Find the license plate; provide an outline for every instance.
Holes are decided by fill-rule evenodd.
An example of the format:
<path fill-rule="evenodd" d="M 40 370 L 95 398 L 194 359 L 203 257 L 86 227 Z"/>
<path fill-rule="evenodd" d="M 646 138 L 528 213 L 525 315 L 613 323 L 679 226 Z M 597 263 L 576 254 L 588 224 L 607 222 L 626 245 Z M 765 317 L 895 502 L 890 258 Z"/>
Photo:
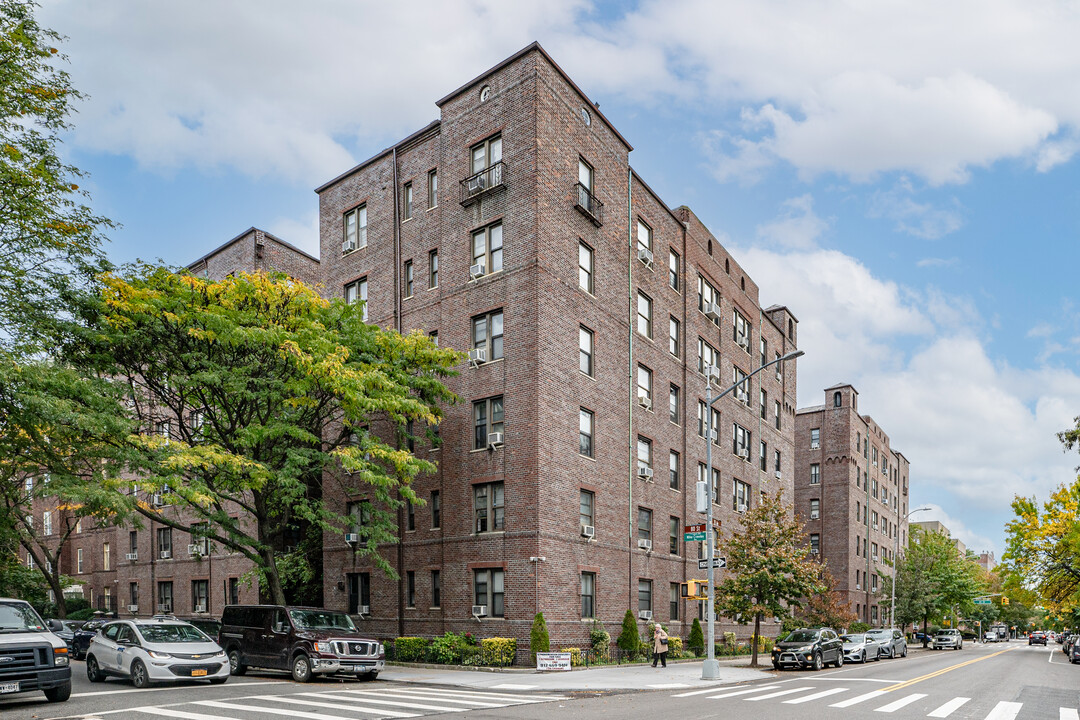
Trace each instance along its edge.
<path fill-rule="evenodd" d="M 207 676 L 207 669 L 193 669 L 191 672 L 191 676 L 194 677 Z"/>
<path fill-rule="evenodd" d="M 20 691 L 20 681 L 11 682 L 0 684 L 0 694 L 12 693 L 16 693 Z"/>

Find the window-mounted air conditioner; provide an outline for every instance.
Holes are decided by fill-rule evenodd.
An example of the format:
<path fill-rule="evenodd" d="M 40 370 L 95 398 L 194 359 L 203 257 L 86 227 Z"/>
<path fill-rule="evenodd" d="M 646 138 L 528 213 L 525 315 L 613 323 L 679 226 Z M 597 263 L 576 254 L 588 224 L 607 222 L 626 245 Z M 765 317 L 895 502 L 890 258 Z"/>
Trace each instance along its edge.
<path fill-rule="evenodd" d="M 172 607 L 171 603 L 159 603 L 159 607 L 158 609 L 160 613 L 172 613 Z"/>
<path fill-rule="evenodd" d="M 205 554 L 203 548 L 200 544 L 191 544 L 187 546 L 187 551 L 190 556 L 194 556 L 201 555 Z"/>
<path fill-rule="evenodd" d="M 486 262 L 480 262 L 470 266 L 469 274 L 472 280 L 478 279 L 486 274 Z"/>
<path fill-rule="evenodd" d="M 638 617 L 643 620 L 651 620 L 653 616 L 652 610 L 639 610 Z"/>
<path fill-rule="evenodd" d="M 486 348 L 474 348 L 469 351 L 469 362 L 475 367 L 487 361 L 487 357 Z"/>
<path fill-rule="evenodd" d="M 164 504 L 163 497 L 161 493 L 156 493 L 151 496 L 151 504 L 155 506 L 163 506 Z"/>
<path fill-rule="evenodd" d="M 475 617 L 483 617 L 487 616 L 487 605 L 472 605 L 472 615 Z"/>
<path fill-rule="evenodd" d="M 782 474 L 781 470 L 776 470 L 774 474 L 776 479 L 780 479 L 782 478 Z"/>
<path fill-rule="evenodd" d="M 581 525 L 581 535 L 586 538 L 592 539 L 595 535 L 595 527 L 591 525 Z"/>
<path fill-rule="evenodd" d="M 199 613 L 203 613 L 207 612 L 207 607 L 205 603 L 197 603 L 194 608 L 194 612 Z"/>
<path fill-rule="evenodd" d="M 504 433 L 500 432 L 488 433 L 487 443 L 490 448 L 499 447 L 504 444 Z"/>
<path fill-rule="evenodd" d="M 646 395 L 644 391 L 639 390 L 638 399 L 639 405 L 648 410 L 652 410 L 652 400 Z"/>
<path fill-rule="evenodd" d="M 342 252 L 345 253 L 350 252 L 356 249 L 356 239 L 348 239 L 342 242 Z"/>
<path fill-rule="evenodd" d="M 647 551 L 652 551 L 652 541 L 648 539 L 639 539 L 637 544 L 639 549 L 643 549 Z"/>
<path fill-rule="evenodd" d="M 170 559 L 171 557 L 171 550 L 161 550 L 159 554 L 160 559 Z"/>
<path fill-rule="evenodd" d="M 736 455 L 744 460 L 748 459 L 749 453 L 748 449 L 744 447 L 736 449 Z"/>
<path fill-rule="evenodd" d="M 740 513 L 745 513 L 747 510 L 747 505 L 743 503 L 739 503 L 737 506 L 736 511 Z"/>
<path fill-rule="evenodd" d="M 126 560 L 131 561 L 136 561 L 138 558 L 138 553 L 136 552 L 130 552 L 125 555 Z"/>
<path fill-rule="evenodd" d="M 131 604 L 127 606 L 128 612 L 133 613 L 137 613 L 139 608 L 140 607 L 136 604 Z"/>
<path fill-rule="evenodd" d="M 705 367 L 705 376 L 713 380 L 719 381 L 720 377 L 720 370 L 718 366 L 707 364 Z"/>
<path fill-rule="evenodd" d="M 370 605 L 362 605 L 358 606 L 358 610 L 357 614 L 362 615 L 370 615 Z"/>
<path fill-rule="evenodd" d="M 704 304 L 704 314 L 713 321 L 720 321 L 721 317 L 721 309 L 719 304 L 715 302 L 708 302 Z"/>
<path fill-rule="evenodd" d="M 345 542 L 352 545 L 357 544 L 359 541 L 360 537 L 358 533 L 345 533 Z"/>
<path fill-rule="evenodd" d="M 649 249 L 644 247 L 639 247 L 637 251 L 637 259 L 650 268 L 652 267 L 654 258 L 653 252 Z"/>
<path fill-rule="evenodd" d="M 645 480 L 651 480 L 653 477 L 653 470 L 649 467 L 641 464 L 638 468 L 638 477 Z"/>

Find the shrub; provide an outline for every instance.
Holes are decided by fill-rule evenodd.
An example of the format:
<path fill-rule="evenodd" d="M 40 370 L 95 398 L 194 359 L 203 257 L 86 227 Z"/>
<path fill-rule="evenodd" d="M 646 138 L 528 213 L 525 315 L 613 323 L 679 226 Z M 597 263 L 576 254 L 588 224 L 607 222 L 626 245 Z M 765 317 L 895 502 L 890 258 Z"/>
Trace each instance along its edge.
<path fill-rule="evenodd" d="M 758 635 L 758 653 L 767 653 L 771 652 L 771 649 L 774 644 L 774 639 L 763 635 Z"/>
<path fill-rule="evenodd" d="M 70 619 L 71 613 L 90 608 L 90 604 L 87 599 L 80 597 L 72 597 L 66 599 L 65 604 L 68 619 Z"/>
<path fill-rule="evenodd" d="M 730 648 L 735 648 L 737 645 L 737 640 L 735 632 L 723 632 L 723 643 Z"/>
<path fill-rule="evenodd" d="M 470 634 L 459 635 L 448 631 L 442 636 L 432 640 L 429 649 L 429 655 L 432 661 L 441 664 L 457 664 L 463 662 L 463 658 L 468 650 L 475 647 L 475 642 Z"/>
<path fill-rule="evenodd" d="M 575 647 L 560 648 L 559 652 L 570 653 L 571 666 L 576 667 L 584 664 L 584 654 L 581 648 Z"/>
<path fill-rule="evenodd" d="M 423 638 L 417 637 L 399 637 L 394 642 L 396 660 L 403 662 L 421 662 L 425 660 L 428 641 Z"/>
<path fill-rule="evenodd" d="M 852 623 L 848 630 L 849 633 L 864 633 L 872 628 L 868 623 L 860 622 L 855 622 L 857 623 Z"/>
<path fill-rule="evenodd" d="M 628 609 L 624 616 L 622 624 L 622 630 L 616 642 L 618 647 L 625 653 L 632 656 L 638 653 L 640 648 L 640 641 L 638 635 L 638 626 L 632 610 Z"/>
<path fill-rule="evenodd" d="M 550 642 L 549 635 L 543 613 L 536 613 L 532 627 L 530 637 L 530 654 L 531 662 L 534 666 L 536 662 L 536 653 L 541 652 L 548 652 L 550 648 Z"/>
<path fill-rule="evenodd" d="M 589 634 L 590 644 L 595 655 L 607 655 L 610 647 L 611 637 L 600 622 L 594 621 Z"/>
<path fill-rule="evenodd" d="M 669 657 L 674 659 L 682 656 L 682 638 L 677 636 L 669 636 L 668 642 L 669 650 Z"/>
<path fill-rule="evenodd" d="M 480 641 L 480 647 L 482 652 L 482 656 L 488 664 L 500 666 L 509 666 L 514 662 L 517 648 L 517 640 L 514 638 L 485 638 Z"/>
<path fill-rule="evenodd" d="M 83 609 L 68 613 L 66 619 L 71 620 L 88 620 L 92 618 L 94 610 L 88 607 Z"/>
<path fill-rule="evenodd" d="M 705 648 L 705 641 L 700 622 L 696 617 L 693 621 L 688 640 L 688 649 L 693 652 L 695 656 L 700 657 L 704 654 Z"/>

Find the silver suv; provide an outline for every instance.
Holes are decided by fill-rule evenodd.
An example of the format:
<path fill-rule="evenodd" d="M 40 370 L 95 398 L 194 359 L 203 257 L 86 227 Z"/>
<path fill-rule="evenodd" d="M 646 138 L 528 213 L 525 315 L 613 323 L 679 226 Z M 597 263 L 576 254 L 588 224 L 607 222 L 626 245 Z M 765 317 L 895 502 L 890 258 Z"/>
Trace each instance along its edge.
<path fill-rule="evenodd" d="M 957 650 L 961 649 L 963 641 L 959 630 L 953 629 L 944 629 L 939 631 L 934 635 L 932 647 L 935 650 L 947 648 Z"/>
<path fill-rule="evenodd" d="M 68 648 L 64 640 L 50 631 L 37 613 L 29 603 L 18 599 L 0 598 L 0 696 L 25 692 L 42 691 L 50 702 L 65 702 L 71 694 L 71 676 Z"/>
<path fill-rule="evenodd" d="M 886 658 L 906 657 L 907 653 L 907 645 L 905 637 L 898 629 L 893 628 L 891 629 L 875 629 L 869 630 L 866 634 L 876 641 L 880 648 L 880 654 Z"/>

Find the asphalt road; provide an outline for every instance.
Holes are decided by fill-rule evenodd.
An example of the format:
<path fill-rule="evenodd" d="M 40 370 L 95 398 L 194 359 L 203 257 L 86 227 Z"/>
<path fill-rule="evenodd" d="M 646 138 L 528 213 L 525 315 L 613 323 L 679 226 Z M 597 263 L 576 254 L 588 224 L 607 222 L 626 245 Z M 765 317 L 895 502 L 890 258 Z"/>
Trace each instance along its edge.
<path fill-rule="evenodd" d="M 164 717 L 180 720 L 261 720 L 284 717 L 308 720 L 348 720 L 432 716 L 538 719 L 551 717 L 702 719 L 814 718 L 852 720 L 884 713 L 893 718 L 937 718 L 989 720 L 1080 720 L 1080 666 L 1070 666 L 1057 645 L 1030 647 L 1017 640 L 1009 644 L 967 645 L 960 651 L 914 652 L 908 657 L 821 671 L 770 671 L 763 681 L 710 688 L 627 691 L 606 694 L 477 689 L 392 682 L 393 669 L 374 682 L 331 679 L 302 685 L 292 682 L 284 673 L 238 676 L 221 686 L 193 683 L 137 690 L 122 679 L 92 686 L 86 679 L 83 663 L 75 663 L 73 695 L 67 703 L 50 704 L 40 695 L 0 700 L 0 716 L 5 720 L 55 719 L 148 720 Z"/>

